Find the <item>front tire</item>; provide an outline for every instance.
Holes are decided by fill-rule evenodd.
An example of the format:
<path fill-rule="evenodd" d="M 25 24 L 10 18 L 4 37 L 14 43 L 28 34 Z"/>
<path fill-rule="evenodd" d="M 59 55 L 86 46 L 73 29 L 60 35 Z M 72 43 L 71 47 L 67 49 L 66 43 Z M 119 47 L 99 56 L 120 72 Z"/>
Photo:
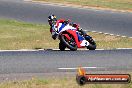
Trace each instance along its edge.
<path fill-rule="evenodd" d="M 71 38 L 71 40 L 69 40 L 63 35 L 61 35 L 61 40 L 65 45 L 65 46 L 71 50 L 72 51 L 76 51 L 77 49 L 77 45 L 74 38 L 73 37 L 73 36 L 68 34 Z"/>

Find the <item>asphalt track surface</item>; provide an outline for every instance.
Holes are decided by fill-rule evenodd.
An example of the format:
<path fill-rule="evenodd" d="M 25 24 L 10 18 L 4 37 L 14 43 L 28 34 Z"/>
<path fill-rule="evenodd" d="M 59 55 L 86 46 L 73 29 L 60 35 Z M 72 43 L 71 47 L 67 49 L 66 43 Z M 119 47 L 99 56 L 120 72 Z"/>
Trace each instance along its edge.
<path fill-rule="evenodd" d="M 32 73 L 30 74 L 37 73 L 45 73 L 66 72 L 75 72 L 75 69 L 68 70 L 64 69 L 57 69 L 60 68 L 75 68 L 79 66 L 86 67 L 97 67 L 95 68 L 89 68 L 88 71 L 131 71 L 132 69 L 132 49 L 126 49 L 121 50 L 106 50 L 84 51 L 80 50 L 76 51 L 63 51 L 63 52 L 55 50 L 51 50 L 31 51 L 14 51 L 0 52 L 0 79 L 1 81 L 1 76 L 2 74 L 7 77 L 7 75 L 10 76 L 10 74 L 17 74 Z M 99 31 L 116 34 L 129 36 L 130 38 L 132 35 L 132 13 L 122 13 L 107 11 L 103 11 L 88 9 L 78 9 L 66 7 L 61 7 L 41 4 L 41 5 L 38 3 L 24 2 L 21 0 L 1 0 L 0 3 L 0 17 L 9 18 L 26 21 L 28 22 L 39 23 L 47 23 L 47 16 L 52 13 L 55 13 L 57 16 L 71 19 L 78 23 L 80 23 L 83 28 L 93 31 Z"/>
<path fill-rule="evenodd" d="M 132 49 L 128 50 L 101 50 L 91 51 L 87 50 L 69 51 L 48 50 L 32 51 L 14 51 L 0 52 L 0 74 L 20 73 L 33 73 L 58 72 L 68 71 L 65 69 L 57 69 L 60 68 L 75 68 L 80 66 L 85 67 L 98 67 L 96 68 L 90 68 L 89 71 L 118 71 L 123 70 L 125 71 L 132 70 Z M 72 69 L 74 70 L 70 70 L 71 72 L 76 70 Z"/>
<path fill-rule="evenodd" d="M 80 24 L 83 29 L 91 31 L 95 31 L 107 33 L 119 35 L 125 36 L 132 37 L 132 13 L 113 12 L 111 11 L 102 10 L 86 9 L 79 9 L 67 7 L 63 7 L 52 5 L 36 3 L 29 2 L 25 2 L 22 0 L 1 0 L 0 3 L 0 17 L 18 19 L 16 20 L 21 20 L 29 22 L 40 23 L 47 23 L 47 18 L 49 15 L 54 13 L 56 15 L 60 18 L 64 18 L 73 20 L 75 22 Z"/>

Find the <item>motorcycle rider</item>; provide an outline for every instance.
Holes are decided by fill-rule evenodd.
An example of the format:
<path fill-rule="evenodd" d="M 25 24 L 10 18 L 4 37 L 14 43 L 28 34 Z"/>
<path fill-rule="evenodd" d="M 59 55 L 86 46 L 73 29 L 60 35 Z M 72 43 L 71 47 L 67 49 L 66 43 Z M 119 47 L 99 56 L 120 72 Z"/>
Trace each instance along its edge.
<path fill-rule="evenodd" d="M 50 31 L 52 35 L 52 38 L 55 40 L 56 39 L 58 34 L 55 32 L 58 31 L 59 27 L 59 23 L 61 23 L 68 24 L 77 29 L 78 32 L 83 36 L 84 36 L 84 37 L 87 41 L 91 41 L 92 43 L 92 37 L 89 36 L 89 34 L 88 36 L 86 32 L 81 29 L 83 28 L 80 28 L 80 26 L 78 24 L 74 23 L 69 20 L 61 19 L 57 20 L 56 16 L 55 15 L 51 15 L 48 17 L 48 21 L 50 26 Z M 57 31 L 54 31 L 55 30 Z"/>

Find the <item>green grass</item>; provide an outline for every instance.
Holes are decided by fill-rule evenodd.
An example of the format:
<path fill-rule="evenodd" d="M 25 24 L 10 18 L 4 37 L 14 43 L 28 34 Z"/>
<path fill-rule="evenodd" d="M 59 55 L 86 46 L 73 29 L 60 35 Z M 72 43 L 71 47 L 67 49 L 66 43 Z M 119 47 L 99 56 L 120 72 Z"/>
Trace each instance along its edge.
<path fill-rule="evenodd" d="M 70 4 L 77 5 L 86 6 L 95 7 L 108 8 L 122 10 L 131 10 L 132 12 L 132 0 L 33 0 L 36 1 L 41 1 L 50 2 L 57 3 Z"/>
<path fill-rule="evenodd" d="M 22 22 L 17 21 L 13 20 L 6 20 L 0 19 L 0 49 L 26 49 L 43 48 L 55 48 L 57 45 L 57 41 L 53 41 L 50 35 L 49 28 L 49 26 L 47 25 L 34 24 Z"/>
<path fill-rule="evenodd" d="M 0 19 L 0 50 L 4 50 L 19 49 L 34 49 L 41 48 L 45 49 L 54 48 L 58 48 L 58 46 L 59 40 L 54 41 L 51 37 L 51 35 L 49 31 L 49 26 L 44 24 L 45 25 L 39 24 L 34 24 L 23 22 L 12 20 L 10 20 Z M 132 48 L 132 38 L 124 38 L 113 36 L 89 32 L 88 34 L 94 38 L 96 40 L 97 44 L 97 48 L 111 49 L 120 48 Z"/>
<path fill-rule="evenodd" d="M 128 37 L 125 38 L 114 36 L 102 34 L 94 33 L 87 33 L 90 35 L 95 39 L 97 44 L 98 48 L 110 49 L 121 48 L 132 48 L 132 38 L 126 38 Z"/>
<path fill-rule="evenodd" d="M 132 88 L 132 82 L 128 84 L 87 84 L 83 86 L 81 86 L 76 83 L 76 79 L 73 77 L 68 77 L 60 78 L 54 77 L 52 78 L 43 79 L 41 78 L 34 78 L 30 80 L 22 81 L 18 81 L 10 82 L 0 83 L 0 88 Z"/>

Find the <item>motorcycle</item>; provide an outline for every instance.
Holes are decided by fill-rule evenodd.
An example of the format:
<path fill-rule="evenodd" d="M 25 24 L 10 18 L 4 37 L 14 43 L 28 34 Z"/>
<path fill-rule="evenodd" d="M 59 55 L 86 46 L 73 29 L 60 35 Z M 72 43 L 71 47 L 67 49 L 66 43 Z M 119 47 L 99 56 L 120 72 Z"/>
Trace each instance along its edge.
<path fill-rule="evenodd" d="M 73 27 L 68 24 L 69 25 L 62 24 L 60 29 L 58 30 L 54 30 L 58 35 L 58 39 L 60 40 L 59 47 L 60 50 L 63 51 L 66 49 L 64 48 L 68 48 L 72 51 L 76 51 L 78 47 L 79 48 L 85 48 L 85 47 L 90 50 L 95 50 L 96 49 L 96 45 L 95 41 L 91 38 L 88 40 L 86 40 L 84 36 L 79 33 L 76 28 Z"/>

